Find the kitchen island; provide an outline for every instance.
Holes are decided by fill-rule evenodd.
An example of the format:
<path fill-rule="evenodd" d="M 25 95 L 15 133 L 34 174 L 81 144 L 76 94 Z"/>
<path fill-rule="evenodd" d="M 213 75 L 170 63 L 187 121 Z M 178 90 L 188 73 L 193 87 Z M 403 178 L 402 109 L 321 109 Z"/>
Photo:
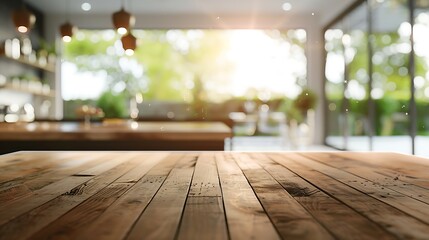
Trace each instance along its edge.
<path fill-rule="evenodd" d="M 429 160 L 412 156 L 390 153 L 350 153 L 344 152 L 306 153 L 284 152 L 271 153 L 195 152 L 20 152 L 0 156 L 0 239 L 240 239 L 429 239 Z"/>
<path fill-rule="evenodd" d="M 144 122 L 121 121 L 117 122 L 111 122 L 84 124 L 83 122 L 43 122 L 21 123 L 0 123 L 0 153 L 4 153 L 22 150 L 224 150 L 224 140 L 232 136 L 231 129 L 221 122 Z"/>

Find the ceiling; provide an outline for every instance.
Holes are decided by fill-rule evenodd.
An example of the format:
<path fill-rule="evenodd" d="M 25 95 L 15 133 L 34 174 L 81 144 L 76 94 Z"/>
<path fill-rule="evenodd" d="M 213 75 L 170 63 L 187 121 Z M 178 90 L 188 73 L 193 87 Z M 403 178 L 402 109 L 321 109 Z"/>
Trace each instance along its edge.
<path fill-rule="evenodd" d="M 126 9 L 136 15 L 143 14 L 160 14 L 158 15 L 179 14 L 228 14 L 251 15 L 259 14 L 262 15 L 276 15 L 280 14 L 299 15 L 317 16 L 325 22 L 330 20 L 355 1 L 353 0 L 124 0 Z M 25 0 L 46 14 L 63 14 L 67 7 L 70 14 L 110 14 L 116 11 L 121 7 L 122 0 Z M 87 12 L 83 11 L 81 5 L 85 2 L 91 3 L 91 10 Z M 283 11 L 282 6 L 285 2 L 289 2 L 293 8 L 289 11 Z"/>

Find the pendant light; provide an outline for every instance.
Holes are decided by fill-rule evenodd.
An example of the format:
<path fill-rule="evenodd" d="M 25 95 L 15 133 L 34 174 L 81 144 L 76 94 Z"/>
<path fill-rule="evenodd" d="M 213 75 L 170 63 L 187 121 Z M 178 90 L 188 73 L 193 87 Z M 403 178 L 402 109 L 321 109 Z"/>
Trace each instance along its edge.
<path fill-rule="evenodd" d="M 13 21 L 14 24 L 18 32 L 23 33 L 27 33 L 33 26 L 36 20 L 36 19 L 35 15 L 31 12 L 23 5 L 21 9 L 15 10 L 12 15 Z"/>
<path fill-rule="evenodd" d="M 71 23 L 67 21 L 68 22 L 66 22 L 60 26 L 60 34 L 61 32 L 62 40 L 65 42 L 70 42 L 74 33 L 76 29 L 76 27 L 71 24 Z"/>
<path fill-rule="evenodd" d="M 126 55 L 130 56 L 134 54 L 134 50 L 136 49 L 137 45 L 137 38 L 132 35 L 131 31 L 127 31 L 129 32 L 123 36 L 122 35 L 121 42 Z"/>
<path fill-rule="evenodd" d="M 66 8 L 66 22 L 60 26 L 60 33 L 63 41 L 66 42 L 70 42 L 75 31 L 76 31 L 76 27 L 74 26 L 68 21 L 69 17 L 69 11 L 68 13 L 69 5 L 69 1 L 65 0 L 67 1 Z"/>
<path fill-rule="evenodd" d="M 117 31 L 119 34 L 123 35 L 127 33 L 134 24 L 135 22 L 135 18 L 129 13 L 124 10 L 124 0 L 122 2 L 122 4 L 121 9 L 113 14 L 112 17 L 114 27 Z"/>

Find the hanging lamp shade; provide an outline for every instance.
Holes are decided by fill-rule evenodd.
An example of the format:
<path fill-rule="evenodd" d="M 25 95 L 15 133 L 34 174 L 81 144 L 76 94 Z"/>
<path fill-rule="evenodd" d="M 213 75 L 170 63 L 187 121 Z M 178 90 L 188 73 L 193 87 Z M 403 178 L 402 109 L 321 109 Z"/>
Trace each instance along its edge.
<path fill-rule="evenodd" d="M 117 12 L 114 13 L 112 17 L 114 28 L 119 32 L 117 33 L 123 34 L 127 33 L 128 30 L 133 26 L 135 22 L 135 18 L 131 14 L 127 12 L 122 8 L 121 9 L 121 10 Z"/>
<path fill-rule="evenodd" d="M 136 37 L 135 37 L 130 33 L 132 32 L 129 32 L 121 38 L 122 45 L 124 50 L 127 55 L 132 55 L 137 46 L 137 41 Z"/>
<path fill-rule="evenodd" d="M 36 18 L 34 14 L 24 7 L 22 8 L 14 11 L 12 15 L 13 21 L 16 28 L 20 33 L 27 33 L 33 26 L 36 20 Z"/>
<path fill-rule="evenodd" d="M 66 22 L 60 26 L 60 31 L 62 38 L 64 42 L 70 42 L 73 35 L 76 30 L 76 27 L 71 24 L 70 22 Z"/>

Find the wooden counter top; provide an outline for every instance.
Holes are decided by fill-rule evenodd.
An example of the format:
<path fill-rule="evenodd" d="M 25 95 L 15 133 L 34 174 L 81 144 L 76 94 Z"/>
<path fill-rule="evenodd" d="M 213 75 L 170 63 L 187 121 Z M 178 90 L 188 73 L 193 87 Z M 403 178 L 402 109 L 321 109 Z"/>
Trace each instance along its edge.
<path fill-rule="evenodd" d="M 54 140 L 58 141 L 67 140 L 113 140 L 148 139 L 191 140 L 224 139 L 231 136 L 231 128 L 220 122 L 134 122 L 110 123 L 93 123 L 88 127 L 82 123 L 74 122 L 35 122 L 31 123 L 0 123 L 0 140 Z"/>
<path fill-rule="evenodd" d="M 0 153 L 5 153 L 23 150 L 224 150 L 225 145 L 224 140 L 232 136 L 231 128 L 220 122 L 131 122 L 109 123 L 93 123 L 89 126 L 76 122 L 35 122 L 33 123 L 18 123 L 12 124 L 4 123 L 0 124 Z"/>
<path fill-rule="evenodd" d="M 181 152 L 21 152 L 0 156 L 0 239 L 211 239 L 429 239 L 429 160 L 412 156 L 390 153 L 350 153 L 346 152 L 308 153 L 281 153 Z"/>

